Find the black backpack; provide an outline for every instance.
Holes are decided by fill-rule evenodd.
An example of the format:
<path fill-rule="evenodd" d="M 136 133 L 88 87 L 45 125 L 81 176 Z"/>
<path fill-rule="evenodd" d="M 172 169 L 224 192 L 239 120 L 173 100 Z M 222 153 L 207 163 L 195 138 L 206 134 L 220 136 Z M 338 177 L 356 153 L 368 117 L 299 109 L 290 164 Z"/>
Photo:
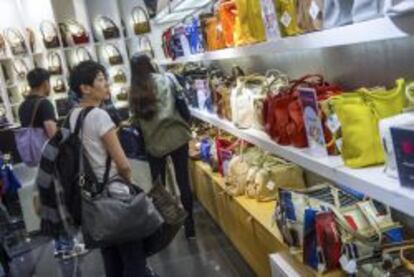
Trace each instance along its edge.
<path fill-rule="evenodd" d="M 71 113 L 68 116 L 66 121 L 63 126 L 62 131 L 65 132 L 70 132 L 69 137 L 59 145 L 59 152 L 55 162 L 55 173 L 63 188 L 64 202 L 68 211 L 72 218 L 75 226 L 81 226 L 81 190 L 79 186 L 79 172 L 80 151 L 82 142 L 79 136 L 80 131 L 85 118 L 94 107 L 87 107 L 81 111 L 77 120 L 73 134 L 71 131 L 69 119 L 70 119 Z M 92 185 L 98 184 L 96 176 L 86 156 L 84 156 L 85 182 L 86 190 L 94 194 L 101 190 L 101 187 L 92 187 Z M 110 159 L 108 159 L 104 180 L 108 180 L 110 164 Z M 85 150 L 82 154 L 85 155 Z"/>

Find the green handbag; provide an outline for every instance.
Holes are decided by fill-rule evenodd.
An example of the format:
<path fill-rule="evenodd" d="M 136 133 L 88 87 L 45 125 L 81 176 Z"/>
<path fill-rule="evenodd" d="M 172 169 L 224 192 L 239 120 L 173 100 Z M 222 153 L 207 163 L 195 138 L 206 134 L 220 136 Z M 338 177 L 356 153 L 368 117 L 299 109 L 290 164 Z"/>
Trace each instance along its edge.
<path fill-rule="evenodd" d="M 363 88 L 352 93 L 345 93 L 332 99 L 335 111 L 341 124 L 343 141 L 342 148 L 342 157 L 346 166 L 353 168 L 359 168 L 384 163 L 384 155 L 381 143 L 378 124 L 380 120 L 401 113 L 406 105 L 404 93 L 405 87 L 405 82 L 402 78 L 396 81 L 396 87 L 389 90 L 379 88 L 371 90 Z"/>

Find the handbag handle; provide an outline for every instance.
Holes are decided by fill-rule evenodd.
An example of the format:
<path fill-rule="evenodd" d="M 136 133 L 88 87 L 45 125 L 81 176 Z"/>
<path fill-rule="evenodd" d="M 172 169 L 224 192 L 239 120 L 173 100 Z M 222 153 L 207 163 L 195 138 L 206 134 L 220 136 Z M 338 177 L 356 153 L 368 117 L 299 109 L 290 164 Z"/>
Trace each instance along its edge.
<path fill-rule="evenodd" d="M 108 28 L 104 25 L 104 22 L 109 23 L 109 25 L 113 25 L 110 27 L 113 27 L 118 28 L 118 27 L 114 21 L 110 18 L 106 16 L 101 15 L 97 17 L 95 23 L 96 21 L 99 25 L 101 30 L 104 30 Z"/>
<path fill-rule="evenodd" d="M 123 56 L 122 55 L 119 49 L 113 44 L 107 44 L 104 48 L 104 49 L 106 53 L 108 58 L 116 56 L 117 53 L 119 56 Z M 109 49 L 109 48 L 115 51 L 115 55 L 111 55 L 114 54 L 114 53 L 110 53 L 108 49 Z"/>
<path fill-rule="evenodd" d="M 79 62 L 86 61 L 80 58 L 82 56 L 79 54 L 83 53 L 87 53 L 85 54 L 88 56 L 88 60 L 92 60 L 92 57 L 88 50 L 84 47 L 80 47 L 76 49 L 76 57 L 78 61 Z"/>
<path fill-rule="evenodd" d="M 62 60 L 60 56 L 57 52 L 50 52 L 48 55 L 49 68 L 51 66 L 59 66 L 61 69 L 62 65 Z M 55 61 L 57 61 L 58 65 L 55 65 Z"/>
<path fill-rule="evenodd" d="M 10 45 L 13 45 L 13 42 L 11 38 L 10 39 L 10 35 L 12 35 L 16 36 L 19 41 L 19 43 L 24 43 L 25 45 L 25 40 L 22 34 L 17 30 L 13 28 L 7 28 L 4 32 L 6 39 Z"/>
<path fill-rule="evenodd" d="M 133 8 L 131 13 L 132 17 L 131 15 L 134 24 L 140 23 L 139 19 L 137 15 L 140 13 L 144 14 L 146 21 L 144 22 L 149 22 L 149 16 L 146 10 L 141 6 L 137 6 Z"/>
<path fill-rule="evenodd" d="M 312 78 L 318 78 L 319 80 L 318 84 L 324 84 L 324 79 L 322 75 L 318 74 L 308 74 L 310 75 L 306 75 L 297 80 L 293 80 L 292 83 L 291 90 L 290 88 L 290 93 L 292 93 L 296 91 L 296 90 L 300 85 L 305 83 L 308 84 L 307 80 L 311 79 Z"/>
<path fill-rule="evenodd" d="M 18 75 L 27 73 L 28 72 L 28 68 L 27 64 L 23 61 L 25 60 L 20 59 L 16 59 L 12 64 L 13 64 L 13 68 L 14 70 Z M 26 72 L 20 72 L 16 65 L 17 63 L 23 67 L 25 71 Z"/>
<path fill-rule="evenodd" d="M 414 249 L 414 245 L 410 245 L 412 246 L 406 246 L 401 248 L 400 253 L 400 257 L 402 265 L 406 268 L 404 269 L 406 269 L 412 273 L 414 273 L 414 264 L 411 260 L 410 262 L 406 256 L 406 252 L 409 251 L 413 251 Z"/>
<path fill-rule="evenodd" d="M 67 19 L 64 24 L 66 28 L 67 31 L 72 35 L 80 36 L 87 33 L 86 29 L 82 24 L 77 21 L 73 19 Z M 79 32 L 75 33 L 73 31 L 69 26 L 71 25 L 76 26 L 79 30 Z"/>
<path fill-rule="evenodd" d="M 154 52 L 151 41 L 147 35 L 141 35 L 138 42 L 141 50 L 143 49 L 143 44 L 146 43 L 146 48 L 150 48 L 148 49 L 144 49 L 144 52 L 150 52 L 152 57 L 154 57 Z"/>
<path fill-rule="evenodd" d="M 39 28 L 43 39 L 45 39 L 47 38 L 46 34 L 44 30 L 47 25 L 53 29 L 54 33 L 54 37 L 58 37 L 58 31 L 56 25 L 51 21 L 46 20 L 42 21 Z"/>

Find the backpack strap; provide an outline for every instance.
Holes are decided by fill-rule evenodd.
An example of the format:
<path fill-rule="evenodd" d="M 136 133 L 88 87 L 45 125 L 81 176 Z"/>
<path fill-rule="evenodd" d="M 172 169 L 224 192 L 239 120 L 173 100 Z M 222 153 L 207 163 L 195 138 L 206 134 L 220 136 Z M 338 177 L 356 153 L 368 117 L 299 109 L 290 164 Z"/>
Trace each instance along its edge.
<path fill-rule="evenodd" d="M 78 135 L 81 130 L 82 126 L 83 128 L 83 123 L 86 117 L 95 107 L 91 106 L 92 107 L 87 107 L 81 110 L 77 119 L 74 131 L 75 136 L 76 135 Z"/>

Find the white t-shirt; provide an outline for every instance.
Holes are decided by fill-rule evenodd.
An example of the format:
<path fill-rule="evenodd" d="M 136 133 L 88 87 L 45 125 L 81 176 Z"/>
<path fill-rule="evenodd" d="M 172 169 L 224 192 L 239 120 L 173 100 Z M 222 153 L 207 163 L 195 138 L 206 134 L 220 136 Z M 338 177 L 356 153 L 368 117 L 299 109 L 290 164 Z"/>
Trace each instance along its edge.
<path fill-rule="evenodd" d="M 115 127 L 115 125 L 107 112 L 100 108 L 95 108 L 89 112 L 84 121 L 83 130 L 82 141 L 86 151 L 86 155 L 91 166 L 99 181 L 102 182 L 103 180 L 106 167 L 106 163 L 108 155 L 107 151 L 105 148 L 102 138 L 106 133 Z M 73 132 L 80 112 L 83 109 L 79 107 L 74 109 L 71 115 L 70 120 L 71 131 Z M 111 177 L 117 174 L 114 164 L 111 165 L 110 177 Z"/>

